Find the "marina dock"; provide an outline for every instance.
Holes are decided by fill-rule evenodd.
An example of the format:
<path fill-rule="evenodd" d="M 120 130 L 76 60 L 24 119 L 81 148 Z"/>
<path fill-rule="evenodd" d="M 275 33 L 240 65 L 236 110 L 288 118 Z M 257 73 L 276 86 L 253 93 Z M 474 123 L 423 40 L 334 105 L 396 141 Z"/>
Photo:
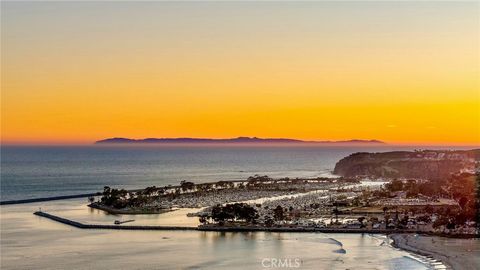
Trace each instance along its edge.
<path fill-rule="evenodd" d="M 361 229 L 335 228 L 294 227 L 268 227 L 246 226 L 237 226 L 233 227 L 227 226 L 222 227 L 206 225 L 201 225 L 197 227 L 177 226 L 143 225 L 118 225 L 96 224 L 86 224 L 64 218 L 41 211 L 37 211 L 32 214 L 42 217 L 71 226 L 82 229 L 100 229 L 123 230 L 180 230 L 187 231 L 185 230 L 207 231 L 230 232 L 300 232 L 339 233 L 357 233 L 380 234 L 391 234 L 412 233 L 450 237 L 468 238 L 479 237 L 475 235 L 461 235 L 439 234 L 432 233 L 413 230 L 409 230 Z"/>

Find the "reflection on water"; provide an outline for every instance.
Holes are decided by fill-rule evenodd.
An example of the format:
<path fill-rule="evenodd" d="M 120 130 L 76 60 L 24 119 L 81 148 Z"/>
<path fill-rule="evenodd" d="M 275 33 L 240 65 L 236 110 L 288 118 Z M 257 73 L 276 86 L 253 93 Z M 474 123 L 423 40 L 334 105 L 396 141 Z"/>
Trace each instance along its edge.
<path fill-rule="evenodd" d="M 356 234 L 288 233 L 250 232 L 236 232 L 156 231 L 83 230 L 64 225 L 32 214 L 38 208 L 83 222 L 111 224 L 115 219 L 128 219 L 132 216 L 119 216 L 106 214 L 102 211 L 88 209 L 84 200 L 66 200 L 44 203 L 6 206 L 2 206 L 1 225 L 2 269 L 36 269 L 40 268 L 99 269 L 182 269 L 265 269 L 261 262 L 270 259 L 300 259 L 302 269 L 427 269 L 424 265 L 408 257 L 408 253 L 394 249 L 382 244 L 385 237 Z M 198 219 L 181 217 L 183 209 L 163 215 L 134 215 L 135 224 L 194 225 Z M 341 248 L 345 249 L 345 253 L 336 252 Z"/>
<path fill-rule="evenodd" d="M 188 180 L 196 183 L 223 180 L 244 180 L 255 174 L 268 175 L 275 178 L 288 177 L 328 177 L 339 159 L 356 152 L 377 152 L 397 150 L 414 150 L 417 146 L 394 146 L 387 145 L 380 147 L 353 147 L 348 146 L 296 147 L 227 147 L 176 147 L 170 146 L 166 147 L 156 146 L 140 147 L 62 146 L 1 146 L 1 166 L 0 175 L 2 180 L 0 192 L 2 200 L 11 200 L 97 192 L 102 190 L 105 185 L 117 188 L 134 189 L 155 185 L 160 186 L 171 184 L 177 184 L 182 180 Z"/>

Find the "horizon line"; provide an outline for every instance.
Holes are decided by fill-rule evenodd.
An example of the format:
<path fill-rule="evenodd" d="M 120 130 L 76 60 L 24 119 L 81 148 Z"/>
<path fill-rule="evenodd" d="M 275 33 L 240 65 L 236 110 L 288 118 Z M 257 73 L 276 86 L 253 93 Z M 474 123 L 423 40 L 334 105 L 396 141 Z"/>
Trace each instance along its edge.
<path fill-rule="evenodd" d="M 374 144 L 362 143 L 334 143 L 336 142 L 328 143 L 311 143 L 307 142 L 299 143 L 271 143 L 267 142 L 261 143 L 218 143 L 213 142 L 207 143 L 181 143 L 183 142 L 173 143 L 115 143 L 95 144 L 95 141 L 72 141 L 0 141 L 0 147 L 7 146 L 90 146 L 94 147 L 111 146 L 151 146 L 155 145 L 160 146 L 234 146 L 314 146 L 318 147 L 327 146 L 355 146 L 384 147 L 444 147 L 463 147 L 480 148 L 480 142 L 414 142 L 416 141 L 406 142 L 402 141 L 390 142 L 382 141 L 383 143 Z"/>
<path fill-rule="evenodd" d="M 157 138 L 160 139 L 180 139 L 184 138 L 197 139 L 209 139 L 216 140 L 242 138 L 276 139 L 299 140 L 297 144 L 290 142 L 277 142 L 275 143 L 263 142 L 263 145 L 269 144 L 270 145 L 314 145 L 319 146 L 340 145 L 346 145 L 350 144 L 376 146 L 392 146 L 447 147 L 480 147 L 480 141 L 472 142 L 468 142 L 448 141 L 450 142 L 440 141 L 387 141 L 376 139 L 336 139 L 324 140 L 312 139 L 306 140 L 293 138 L 279 137 L 267 137 L 263 138 L 255 136 L 219 137 L 169 137 Z M 103 144 L 96 144 L 96 142 L 106 139 L 94 140 L 63 140 L 59 139 L 45 140 L 6 140 L 0 139 L 0 146 L 90 146 L 98 146 Z M 185 142 L 155 143 L 143 143 L 139 142 L 130 144 L 131 145 L 176 145 L 193 145 L 197 144 L 210 145 L 243 145 L 247 144 L 261 146 L 259 143 L 233 143 L 209 142 L 205 143 L 193 142 L 183 143 Z M 154 139 L 158 139 L 154 137 L 143 137 L 134 139 L 126 137 L 109 137 L 105 139 L 121 138 L 135 140 Z M 111 143 L 110 145 L 129 145 L 129 143 Z M 366 143 L 358 142 L 360 143 L 349 142 L 353 140 L 365 141 Z M 368 141 L 377 141 L 381 143 L 372 143 L 368 144 Z M 106 142 L 104 146 L 108 145 Z"/>

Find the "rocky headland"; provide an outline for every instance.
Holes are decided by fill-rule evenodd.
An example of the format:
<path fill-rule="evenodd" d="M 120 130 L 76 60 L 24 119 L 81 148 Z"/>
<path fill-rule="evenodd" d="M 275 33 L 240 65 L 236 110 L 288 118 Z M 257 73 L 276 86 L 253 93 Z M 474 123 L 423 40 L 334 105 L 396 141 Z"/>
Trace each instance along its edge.
<path fill-rule="evenodd" d="M 474 149 L 472 150 L 458 150 L 454 151 L 436 150 L 412 151 L 398 151 L 378 153 L 371 153 L 361 152 L 352 154 L 340 160 L 336 165 L 334 169 L 334 174 L 346 177 L 353 177 L 362 176 L 378 178 L 399 178 L 438 179 L 447 178 L 452 174 L 462 172 L 475 172 L 478 168 L 480 161 L 480 149 Z"/>

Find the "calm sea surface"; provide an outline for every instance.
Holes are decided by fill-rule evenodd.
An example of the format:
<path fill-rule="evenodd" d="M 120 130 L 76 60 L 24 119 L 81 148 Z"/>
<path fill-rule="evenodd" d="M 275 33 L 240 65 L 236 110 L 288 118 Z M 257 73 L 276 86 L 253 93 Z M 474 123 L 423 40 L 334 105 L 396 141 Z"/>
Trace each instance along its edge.
<path fill-rule="evenodd" d="M 3 146 L 1 150 L 1 201 L 75 194 L 101 191 L 105 185 L 129 189 L 140 188 L 153 185 L 160 186 L 170 184 L 177 184 L 182 180 L 197 182 L 245 179 L 249 176 L 256 174 L 268 175 L 272 177 L 306 177 L 329 176 L 338 160 L 354 152 L 363 151 L 376 152 L 403 149 L 411 150 L 417 147 L 286 147 L 204 147 L 196 146 L 176 147 L 172 146 L 130 147 L 78 146 L 34 147 Z"/>
<path fill-rule="evenodd" d="M 289 233 L 268 233 L 262 232 L 240 233 L 202 232 L 194 231 L 135 231 L 113 230 L 84 230 L 75 228 L 33 215 L 32 212 L 41 207 L 44 211 L 86 223 L 111 223 L 116 219 L 128 219 L 132 217 L 107 215 L 103 212 L 87 208 L 85 199 L 73 199 L 29 204 L 1 206 L 1 269 L 169 269 L 342 269 L 368 269 L 419 270 L 430 269 L 423 259 L 393 248 L 387 244 L 387 237 L 379 235 L 357 234 Z M 186 221 L 174 212 L 170 215 L 144 215 L 135 217 L 135 224 L 169 224 L 188 225 L 183 222 L 198 222 L 197 218 Z M 272 260 L 290 260 L 290 267 L 271 267 Z M 295 260 L 300 261 L 299 265 L 295 264 Z"/>
<path fill-rule="evenodd" d="M 288 261 L 292 269 L 430 269 L 425 260 L 388 246 L 386 237 L 363 234 L 279 233 L 228 233 L 185 231 L 150 231 L 84 230 L 74 228 L 31 214 L 41 207 L 44 211 L 86 223 L 112 224 L 115 219 L 135 219 L 135 224 L 196 226 L 198 219 L 186 217 L 187 208 L 160 215 L 116 216 L 88 208 L 86 198 L 78 199 L 1 206 L 0 225 L 1 269 L 277 269 L 271 265 L 276 260 Z M 175 184 L 184 179 L 196 182 L 243 179 L 255 174 L 265 174 L 275 177 L 304 177 L 329 176 L 336 162 L 343 157 L 357 151 L 385 151 L 399 149 L 392 147 L 358 148 L 344 147 L 101 147 L 1 147 L 1 200 L 8 200 L 94 192 L 102 189 L 104 185 L 127 188 L 137 188 L 154 185 Z M 404 147 L 401 149 L 413 149 L 416 147 Z"/>

